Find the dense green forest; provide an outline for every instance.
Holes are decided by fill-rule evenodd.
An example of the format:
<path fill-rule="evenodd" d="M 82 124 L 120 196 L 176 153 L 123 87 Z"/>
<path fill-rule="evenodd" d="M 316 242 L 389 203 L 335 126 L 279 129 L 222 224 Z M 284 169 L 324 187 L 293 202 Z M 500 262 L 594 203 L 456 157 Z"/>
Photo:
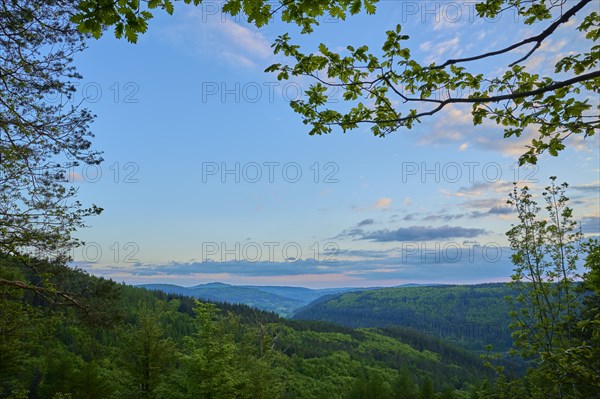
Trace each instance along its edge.
<path fill-rule="evenodd" d="M 492 345 L 494 350 L 507 351 L 512 342 L 510 329 L 509 304 L 504 297 L 515 295 L 515 290 L 506 284 L 483 284 L 479 285 L 386 288 L 382 289 L 346 293 L 320 299 L 296 312 L 293 318 L 300 319 L 327 321 L 351 327 L 373 327 L 402 326 L 449 340 L 467 348 L 478 351 L 484 351 L 486 345 Z"/>
<path fill-rule="evenodd" d="M 23 260 L 5 256 L 0 259 L 0 276 L 3 282 L 28 281 L 24 286 L 0 285 L 0 334 L 0 397 L 7 398 L 317 398 L 488 398 L 514 397 L 518 393 L 535 398 L 535 384 L 524 371 L 525 364 L 489 353 L 483 356 L 412 326 L 390 325 L 378 328 L 354 328 L 323 321 L 291 320 L 241 304 L 201 302 L 194 298 L 119 284 L 72 269 L 32 259 Z M 328 303 L 369 303 L 375 310 L 383 304 L 390 309 L 398 309 L 389 298 L 406 298 L 407 307 L 419 310 L 419 301 L 429 297 L 434 307 L 440 300 L 449 304 L 436 310 L 441 320 L 460 312 L 457 304 L 471 301 L 467 307 L 469 319 L 481 325 L 492 322 L 489 317 L 494 304 L 501 305 L 501 295 L 510 291 L 505 285 L 494 284 L 479 286 L 413 287 L 348 293 L 314 304 L 303 311 Z M 52 279 L 43 282 L 30 268 L 47 271 L 67 284 L 77 296 L 52 289 Z M 591 397 L 599 392 L 591 386 L 580 390 Z M 588 305 L 596 307 L 597 297 L 587 296 L 584 301 L 595 300 Z M 494 299 L 476 301 L 487 296 Z"/>
<path fill-rule="evenodd" d="M 355 329 L 324 322 L 287 320 L 275 314 L 240 305 L 200 302 L 192 298 L 118 284 L 65 268 L 60 278 L 88 295 L 76 303 L 58 294 L 2 285 L 0 331 L 4 340 L 0 343 L 0 397 L 11 398 L 350 398 L 434 398 L 437 391 L 443 397 L 474 397 L 482 382 L 494 374 L 476 354 L 415 331 L 387 329 Z M 39 288 L 45 285 L 13 258 L 2 257 L 0 267 L 0 276 L 7 281 L 18 276 Z M 56 267 L 29 259 L 37 269 Z"/>
<path fill-rule="evenodd" d="M 511 283 L 470 286 L 407 287 L 369 290 L 325 296 L 298 312 L 293 320 L 243 304 L 213 303 L 182 295 L 124 285 L 71 268 L 64 259 L 48 260 L 26 255 L 0 255 L 0 398 L 18 399 L 129 398 L 177 399 L 280 398 L 361 398 L 372 399 L 405 398 L 431 399 L 454 398 L 484 399 L 519 398 L 600 398 L 600 245 L 596 239 L 585 240 L 566 207 L 565 185 L 556 186 L 553 179 L 545 194 L 552 223 L 535 215 L 539 209 L 526 188 L 510 197 L 520 211 L 520 223 L 506 233 L 513 250 L 514 272 Z M 578 272 L 578 261 L 583 260 L 585 273 Z M 540 238 L 535 242 L 527 241 L 533 232 Z"/>

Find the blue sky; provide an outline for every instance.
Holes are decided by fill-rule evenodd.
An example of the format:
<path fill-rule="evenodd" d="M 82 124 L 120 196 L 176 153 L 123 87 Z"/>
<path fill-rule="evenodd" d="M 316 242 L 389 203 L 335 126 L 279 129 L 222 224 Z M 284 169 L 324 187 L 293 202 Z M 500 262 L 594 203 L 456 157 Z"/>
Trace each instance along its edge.
<path fill-rule="evenodd" d="M 341 22 L 325 18 L 312 36 L 301 36 L 295 27 L 276 21 L 261 30 L 216 12 L 218 3 L 206 2 L 201 8 L 179 4 L 173 16 L 158 15 L 136 45 L 104 35 L 75 60 L 83 76 L 77 98 L 96 114 L 94 147 L 104 152 L 105 162 L 100 166 L 72 171 L 81 201 L 104 207 L 104 214 L 89 220 L 90 227 L 76 233 L 87 245 L 74 251 L 75 262 L 90 272 L 130 283 L 164 282 L 189 286 L 216 280 L 237 284 L 290 285 L 314 287 L 353 286 L 388 286 L 410 282 L 467 283 L 508 280 L 511 270 L 504 233 L 516 219 L 505 203 L 514 181 L 543 188 L 552 174 L 572 185 L 571 199 L 588 233 L 598 233 L 599 183 L 598 140 L 571 139 L 558 159 L 542 155 L 539 167 L 516 168 L 517 156 L 523 152 L 525 140 L 503 139 L 501 130 L 491 123 L 473 128 L 468 108 L 453 107 L 409 131 L 399 131 L 383 139 L 373 137 L 367 128 L 324 136 L 308 136 L 308 129 L 287 105 L 309 81 L 280 82 L 263 69 L 282 58 L 272 55 L 270 45 L 278 35 L 288 31 L 308 51 L 315 51 L 321 41 L 333 48 L 366 43 L 378 48 L 386 36 L 384 31 L 402 23 L 415 57 L 428 63 L 498 48 L 541 28 L 524 26 L 508 16 L 498 21 L 474 21 L 469 2 L 388 2 L 381 3 L 375 16 L 360 15 Z M 582 39 L 566 28 L 528 61 L 528 67 L 537 71 L 551 70 L 558 56 L 576 50 Z M 511 58 L 492 64 L 486 61 L 474 66 L 484 71 L 501 71 Z"/>

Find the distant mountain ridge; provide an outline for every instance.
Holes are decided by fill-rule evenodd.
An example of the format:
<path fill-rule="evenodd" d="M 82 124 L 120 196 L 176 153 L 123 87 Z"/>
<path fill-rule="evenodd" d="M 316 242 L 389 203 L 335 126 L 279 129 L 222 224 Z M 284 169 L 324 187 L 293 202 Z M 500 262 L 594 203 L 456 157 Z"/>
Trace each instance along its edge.
<path fill-rule="evenodd" d="M 145 284 L 137 286 L 145 289 L 162 291 L 167 293 L 188 296 L 215 302 L 239 303 L 265 310 L 275 312 L 284 317 L 290 316 L 298 309 L 305 306 L 323 296 L 358 290 L 363 290 L 369 288 L 343 288 L 311 289 L 302 287 L 280 286 L 243 286 L 233 285 L 217 282 L 213 282 L 189 287 L 184 287 L 171 284 Z"/>

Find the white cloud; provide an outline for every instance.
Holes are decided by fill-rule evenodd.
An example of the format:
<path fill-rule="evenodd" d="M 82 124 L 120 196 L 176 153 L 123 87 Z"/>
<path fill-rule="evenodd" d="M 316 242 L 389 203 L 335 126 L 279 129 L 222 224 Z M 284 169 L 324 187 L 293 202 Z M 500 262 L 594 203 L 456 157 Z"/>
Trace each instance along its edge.
<path fill-rule="evenodd" d="M 433 29 L 435 31 L 456 29 L 462 26 L 464 26 L 465 25 L 458 22 L 460 21 L 456 21 L 450 18 L 444 17 L 439 20 L 439 22 L 436 22 Z"/>
<path fill-rule="evenodd" d="M 434 63 L 438 63 L 442 61 L 444 57 L 459 57 L 462 53 L 462 46 L 460 42 L 460 38 L 456 36 L 451 39 L 437 43 L 435 46 L 428 49 L 431 54 L 424 59 L 426 64 Z"/>
<path fill-rule="evenodd" d="M 527 59 L 524 65 L 527 69 L 528 71 L 537 70 L 540 65 L 544 65 L 547 64 L 547 57 L 543 55 L 536 55 L 538 56 L 533 56 Z"/>
<path fill-rule="evenodd" d="M 79 182 L 84 180 L 83 176 L 79 173 L 73 170 L 69 172 L 68 173 L 68 181 L 73 182 Z"/>
<path fill-rule="evenodd" d="M 474 144 L 480 148 L 500 152 L 503 156 L 512 157 L 517 157 L 523 154 L 528 150 L 526 146 L 531 143 L 532 139 L 537 138 L 537 129 L 531 126 L 526 128 L 523 134 L 518 139 L 517 137 L 503 138 L 503 134 L 497 126 L 495 129 L 495 134 L 489 134 L 485 135 L 481 134 L 474 137 Z"/>
<path fill-rule="evenodd" d="M 195 53 L 205 57 L 212 57 L 224 60 L 233 66 L 255 67 L 258 62 L 272 57 L 272 51 L 270 47 L 270 41 L 261 33 L 230 19 L 220 18 L 207 18 L 199 8 L 189 8 L 183 17 L 183 21 L 179 21 L 176 25 L 171 25 L 165 28 L 164 35 L 173 45 L 188 53 Z"/>
<path fill-rule="evenodd" d="M 554 53 L 560 52 L 565 45 L 567 44 L 567 40 L 563 38 L 563 39 L 557 41 L 550 39 L 544 41 L 540 46 L 538 50 L 538 51 Z"/>
<path fill-rule="evenodd" d="M 432 43 L 431 41 L 428 41 L 423 43 L 419 45 L 420 50 L 425 51 L 429 51 L 431 49 Z"/>
<path fill-rule="evenodd" d="M 378 200 L 371 204 L 366 206 L 358 206 L 354 205 L 352 206 L 352 210 L 359 212 L 370 211 L 368 210 L 376 209 L 385 210 L 383 211 L 389 210 L 391 206 L 393 201 L 391 198 L 383 197 L 378 199 Z"/>
<path fill-rule="evenodd" d="M 463 107 L 459 108 L 450 104 L 441 112 L 436 117 L 433 130 L 421 136 L 418 142 L 419 145 L 428 145 L 453 144 L 460 141 L 464 142 L 466 137 L 472 129 L 472 117 L 469 111 L 471 107 Z"/>
<path fill-rule="evenodd" d="M 586 152 L 590 153 L 599 148 L 600 144 L 600 137 L 596 136 L 585 138 L 581 135 L 576 135 L 569 137 L 566 141 L 567 146 L 574 149 L 579 152 Z"/>
<path fill-rule="evenodd" d="M 261 33 L 254 31 L 235 22 L 228 19 L 226 22 L 213 25 L 222 32 L 225 37 L 229 39 L 229 45 L 234 44 L 234 46 L 240 50 L 243 50 L 261 58 L 268 58 L 271 54 L 271 50 L 269 42 L 266 39 Z"/>
<path fill-rule="evenodd" d="M 231 52 L 226 51 L 221 54 L 224 58 L 225 58 L 230 61 L 231 64 L 236 65 L 241 65 L 247 67 L 253 67 L 256 65 L 253 61 L 246 57 L 240 54 L 231 53 Z"/>
<path fill-rule="evenodd" d="M 509 181 L 499 180 L 498 181 L 484 182 L 476 182 L 467 187 L 461 187 L 456 193 L 448 193 L 447 195 L 459 197 L 476 198 L 480 198 L 486 195 L 491 194 L 496 197 L 499 195 L 504 195 L 512 191 L 513 187 L 513 183 Z M 488 207 L 492 205 L 484 205 Z"/>
<path fill-rule="evenodd" d="M 393 201 L 389 198 L 383 197 L 376 201 L 375 206 L 376 208 L 381 209 L 388 209 L 391 205 Z"/>
<path fill-rule="evenodd" d="M 436 129 L 432 131 L 423 135 L 419 140 L 417 144 L 420 145 L 436 145 L 453 143 L 464 139 L 464 134 L 456 130 Z"/>

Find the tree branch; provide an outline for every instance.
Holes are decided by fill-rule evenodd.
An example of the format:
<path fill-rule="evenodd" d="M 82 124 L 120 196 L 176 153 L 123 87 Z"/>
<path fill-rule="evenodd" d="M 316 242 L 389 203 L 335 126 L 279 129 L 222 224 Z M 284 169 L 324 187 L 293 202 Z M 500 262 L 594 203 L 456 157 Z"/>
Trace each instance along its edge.
<path fill-rule="evenodd" d="M 536 43 L 534 47 L 524 56 L 516 61 L 510 64 L 511 67 L 525 60 L 539 48 L 544 40 L 549 36 L 562 24 L 566 22 L 579 11 L 593 0 L 580 0 L 578 4 L 571 8 L 545 30 L 541 33 L 535 36 L 525 39 L 522 41 L 500 50 L 490 52 L 476 56 L 458 59 L 451 59 L 438 66 L 435 66 L 431 69 L 442 69 L 450 65 L 478 60 L 506 53 L 529 43 Z"/>
<path fill-rule="evenodd" d="M 44 296 L 44 294 L 54 294 L 59 296 L 65 299 L 73 305 L 83 310 L 87 313 L 88 308 L 80 303 L 68 293 L 61 291 L 50 290 L 50 289 L 29 284 L 16 280 L 9 280 L 0 278 L 0 284 L 6 285 L 14 287 L 21 289 L 32 291 L 39 295 Z"/>
<path fill-rule="evenodd" d="M 355 121 L 358 122 L 384 123 L 395 122 L 402 122 L 417 119 L 423 116 L 430 116 L 440 111 L 446 106 L 450 104 L 459 103 L 477 104 L 481 103 L 496 102 L 507 100 L 529 97 L 534 96 L 559 89 L 565 87 L 581 82 L 591 80 L 600 77 L 600 71 L 596 71 L 582 75 L 563 81 L 556 82 L 547 86 L 534 90 L 522 92 L 514 92 L 509 94 L 487 97 L 465 98 L 450 98 L 439 102 L 437 107 L 432 110 L 408 116 L 394 120 L 362 121 Z M 421 101 L 423 99 L 409 98 L 405 101 Z"/>

